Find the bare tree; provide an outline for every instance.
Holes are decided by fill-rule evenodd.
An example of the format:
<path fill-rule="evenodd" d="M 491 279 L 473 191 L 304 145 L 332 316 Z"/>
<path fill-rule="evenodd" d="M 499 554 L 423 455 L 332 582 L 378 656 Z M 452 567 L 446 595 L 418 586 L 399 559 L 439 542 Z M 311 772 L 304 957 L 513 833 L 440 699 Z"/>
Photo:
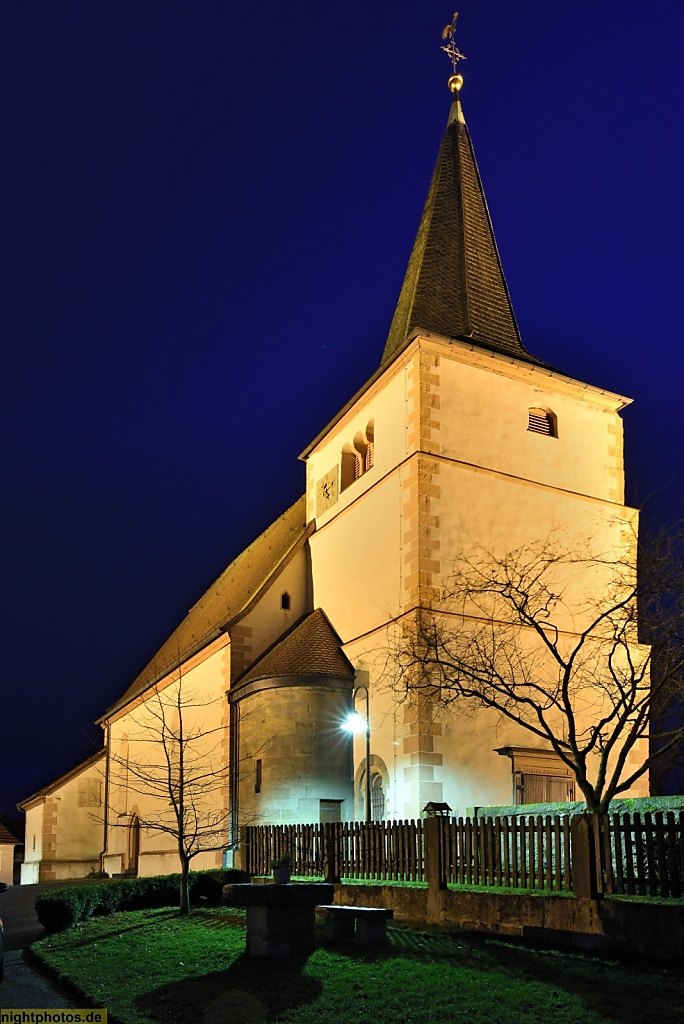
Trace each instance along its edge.
<path fill-rule="evenodd" d="M 224 741 L 225 726 L 222 720 L 222 702 L 201 700 L 189 690 L 179 670 L 177 680 L 166 686 L 154 686 L 138 708 L 127 716 L 127 738 L 109 753 L 109 791 L 115 801 L 123 792 L 128 806 L 136 799 L 140 829 L 163 834 L 172 839 L 178 854 L 181 875 L 179 903 L 181 914 L 189 914 L 188 874 L 191 860 L 200 852 L 223 849 L 227 843 L 229 816 L 226 795 L 228 763 Z M 109 812 L 110 825 L 116 821 L 113 806 Z"/>
<path fill-rule="evenodd" d="M 635 535 L 620 545 L 619 555 L 598 556 L 588 551 L 567 553 L 557 537 L 495 555 L 482 549 L 459 558 L 438 608 L 418 610 L 404 625 L 394 644 L 391 662 L 405 696 L 421 697 L 456 714 L 473 714 L 487 708 L 547 744 L 574 776 L 590 811 L 603 814 L 612 798 L 628 789 L 653 766 L 679 751 L 684 740 L 684 722 L 673 714 L 673 703 L 683 691 L 684 641 L 682 533 L 664 530 L 639 546 Z"/>

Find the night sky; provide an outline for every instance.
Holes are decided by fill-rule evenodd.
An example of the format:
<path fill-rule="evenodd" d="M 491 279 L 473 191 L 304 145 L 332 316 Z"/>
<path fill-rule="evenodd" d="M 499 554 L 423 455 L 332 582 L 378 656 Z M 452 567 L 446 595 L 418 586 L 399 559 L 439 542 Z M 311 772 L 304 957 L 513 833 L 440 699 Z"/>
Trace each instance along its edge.
<path fill-rule="evenodd" d="M 449 62 L 438 46 L 453 7 L 430 0 L 347 0 L 346 4 L 155 0 L 5 3 L 0 11 L 1 227 L 2 691 L 0 710 L 0 812 L 89 756 L 101 737 L 94 720 L 118 698 L 196 600 L 235 555 L 303 492 L 304 472 L 296 456 L 377 368 L 449 109 Z M 681 438 L 684 107 L 684 5 L 667 0 L 551 3 L 547 0 L 461 0 L 457 43 L 466 55 L 462 97 L 525 347 L 568 374 L 635 399 L 625 414 L 628 501 L 659 515 L 680 515 L 684 496 L 684 452 Z"/>

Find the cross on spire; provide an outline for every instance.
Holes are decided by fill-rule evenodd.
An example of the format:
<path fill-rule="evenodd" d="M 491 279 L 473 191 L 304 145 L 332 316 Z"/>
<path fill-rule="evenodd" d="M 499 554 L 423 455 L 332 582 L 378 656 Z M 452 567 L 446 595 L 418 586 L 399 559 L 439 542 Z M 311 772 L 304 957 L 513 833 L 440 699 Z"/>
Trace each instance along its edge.
<path fill-rule="evenodd" d="M 455 75 L 458 61 L 467 59 L 456 46 L 454 40 L 458 16 L 458 12 L 454 12 L 452 22 L 443 28 L 441 38 L 449 41 L 440 48 L 448 55 L 452 62 L 454 76 Z"/>

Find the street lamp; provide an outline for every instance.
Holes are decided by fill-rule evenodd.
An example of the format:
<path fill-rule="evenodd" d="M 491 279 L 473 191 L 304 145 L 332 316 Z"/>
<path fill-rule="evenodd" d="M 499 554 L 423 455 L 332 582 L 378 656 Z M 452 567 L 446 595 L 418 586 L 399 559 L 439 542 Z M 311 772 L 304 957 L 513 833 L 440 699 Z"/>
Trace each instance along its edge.
<path fill-rule="evenodd" d="M 370 823 L 372 819 L 371 808 L 371 786 L 370 763 L 370 726 L 369 693 L 366 684 L 359 684 L 352 690 L 352 709 L 355 702 L 356 695 L 361 691 L 365 691 L 366 713 L 365 719 L 354 709 L 349 714 L 343 727 L 348 731 L 354 733 L 365 733 L 365 821 Z"/>

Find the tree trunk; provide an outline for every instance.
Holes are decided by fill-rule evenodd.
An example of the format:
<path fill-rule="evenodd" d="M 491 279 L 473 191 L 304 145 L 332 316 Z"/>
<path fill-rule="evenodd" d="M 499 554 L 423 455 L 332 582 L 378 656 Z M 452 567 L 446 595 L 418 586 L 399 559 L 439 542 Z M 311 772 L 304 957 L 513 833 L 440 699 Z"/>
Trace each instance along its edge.
<path fill-rule="evenodd" d="M 188 874 L 189 876 L 189 858 L 181 855 L 181 871 L 180 892 L 179 911 L 181 916 L 190 914 Z"/>

